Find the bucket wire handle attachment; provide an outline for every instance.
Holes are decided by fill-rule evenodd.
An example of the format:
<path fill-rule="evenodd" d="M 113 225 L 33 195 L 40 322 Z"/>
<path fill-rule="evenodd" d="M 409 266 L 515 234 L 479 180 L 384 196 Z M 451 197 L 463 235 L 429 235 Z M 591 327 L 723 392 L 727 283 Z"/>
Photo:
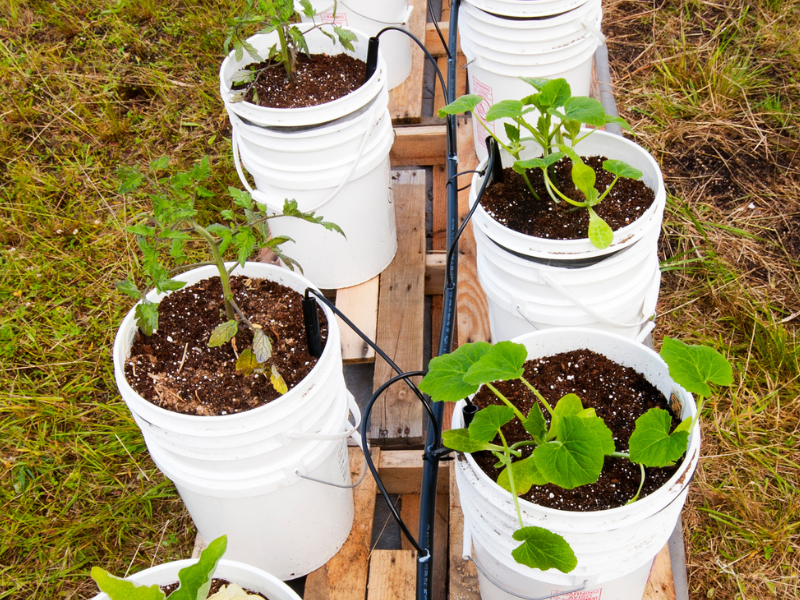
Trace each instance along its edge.
<path fill-rule="evenodd" d="M 338 4 L 340 5 L 354 14 L 369 21 L 383 25 L 392 25 L 407 26 L 414 7 L 413 5 L 409 4 L 398 22 L 387 22 L 376 19 L 360 13 L 351 7 L 350 7 L 342 0 L 338 0 Z M 316 11 L 319 13 L 323 13 L 333 8 L 334 3 L 330 3 L 326 8 Z"/>
<path fill-rule="evenodd" d="M 557 598 L 569 594 L 585 590 L 588 584 L 588 580 L 584 580 L 582 585 L 579 587 L 542 596 L 535 597 L 525 596 L 510 590 L 505 587 L 491 576 L 488 573 L 481 565 L 472 554 L 472 537 L 467 524 L 465 521 L 463 531 L 463 535 L 462 558 L 466 561 L 471 561 L 482 575 L 491 583 L 505 593 L 524 600 L 546 600 L 552 598 Z"/>
<path fill-rule="evenodd" d="M 365 477 L 367 472 L 367 466 L 366 453 L 365 458 L 361 473 L 357 481 L 351 484 L 340 484 L 316 478 L 302 474 L 298 469 L 294 472 L 300 478 L 332 487 L 343 489 L 352 489 L 361 484 Z M 369 443 L 364 444 L 359 433 L 354 431 L 351 436 L 357 443 L 357 446 L 363 450 L 363 446 Z"/>
<path fill-rule="evenodd" d="M 239 116 L 232 111 L 228 110 L 232 126 L 232 152 L 237 173 L 242 184 L 254 199 L 268 205 L 268 199 L 265 193 L 251 187 L 247 181 L 243 171 L 239 149 L 239 128 L 242 124 Z M 367 128 L 356 156 L 352 163 L 346 176 L 330 196 L 312 208 L 303 208 L 303 212 L 317 212 L 331 202 L 351 180 L 354 173 L 363 155 L 369 139 L 377 121 L 384 117 L 383 113 L 376 119 L 369 119 Z"/>

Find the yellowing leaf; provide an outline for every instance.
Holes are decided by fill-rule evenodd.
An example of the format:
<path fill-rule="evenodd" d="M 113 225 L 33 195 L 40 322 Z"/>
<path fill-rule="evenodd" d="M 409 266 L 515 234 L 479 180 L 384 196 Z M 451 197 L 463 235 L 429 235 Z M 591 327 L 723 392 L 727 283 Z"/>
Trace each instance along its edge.
<path fill-rule="evenodd" d="M 275 366 L 276 365 L 271 365 L 270 370 L 270 380 L 273 387 L 276 391 L 282 395 L 288 392 L 288 387 L 285 381 Z"/>
<path fill-rule="evenodd" d="M 245 349 L 239 356 L 236 365 L 236 370 L 247 376 L 251 374 L 261 366 L 251 349 Z"/>

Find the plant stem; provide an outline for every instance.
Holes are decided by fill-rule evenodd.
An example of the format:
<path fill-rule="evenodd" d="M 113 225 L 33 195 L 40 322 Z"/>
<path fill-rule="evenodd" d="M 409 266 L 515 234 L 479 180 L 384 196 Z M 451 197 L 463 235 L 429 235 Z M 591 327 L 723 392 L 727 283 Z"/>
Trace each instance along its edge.
<path fill-rule="evenodd" d="M 514 444 L 509 448 L 512 452 L 518 449 L 519 448 L 529 446 L 538 446 L 538 443 L 534 441 L 530 440 L 524 440 Z"/>
<path fill-rule="evenodd" d="M 553 191 L 562 199 L 568 203 L 574 206 L 579 207 L 585 207 L 588 205 L 585 203 L 577 202 L 563 194 L 551 181 L 547 172 L 547 169 L 543 169 L 544 174 L 545 184 L 549 192 L 554 201 L 558 202 L 559 200 L 554 197 L 552 193 Z"/>
<path fill-rule="evenodd" d="M 294 81 L 294 66 L 292 63 L 291 56 L 287 41 L 286 35 L 283 27 L 278 27 L 277 30 L 281 48 L 281 57 L 286 73 L 287 81 Z"/>
<path fill-rule="evenodd" d="M 235 320 L 235 314 L 233 306 L 234 302 L 233 295 L 230 285 L 230 278 L 219 250 L 219 246 L 213 236 L 204 228 L 192 220 L 192 225 L 194 229 L 208 244 L 212 254 L 213 262 L 217 267 L 222 285 L 226 315 L 228 320 Z"/>
<path fill-rule="evenodd" d="M 529 190 L 536 200 L 541 201 L 541 197 L 538 194 L 534 189 L 528 177 L 526 172 L 523 171 L 522 175 L 527 186 Z"/>
<path fill-rule="evenodd" d="M 522 424 L 524 424 L 527 420 L 521 412 L 495 387 L 490 383 L 486 383 L 486 386 L 502 401 L 509 407 L 512 409 Z"/>
<path fill-rule="evenodd" d="M 498 430 L 508 460 L 506 468 L 509 476 L 509 486 L 511 489 L 511 493 L 514 500 L 515 507 L 520 525 L 520 527 L 524 527 L 524 523 L 522 519 L 520 507 L 514 479 L 513 470 L 511 467 L 510 450 L 504 437 L 501 430 Z"/>
<path fill-rule="evenodd" d="M 546 400 L 534 386 L 527 381 L 524 377 L 520 377 L 521 381 L 529 388 L 539 400 L 545 406 L 551 417 L 554 415 L 554 411 Z"/>
<path fill-rule="evenodd" d="M 641 474 L 641 478 L 639 487 L 634 497 L 625 504 L 632 504 L 638 499 L 644 484 L 646 475 L 645 468 L 643 464 L 639 464 Z"/>

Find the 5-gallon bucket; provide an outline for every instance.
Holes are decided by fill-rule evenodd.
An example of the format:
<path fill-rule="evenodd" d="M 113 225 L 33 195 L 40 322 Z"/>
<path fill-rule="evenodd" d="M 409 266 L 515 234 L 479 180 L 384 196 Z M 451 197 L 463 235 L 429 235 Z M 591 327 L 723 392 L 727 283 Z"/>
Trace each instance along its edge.
<path fill-rule="evenodd" d="M 604 39 L 600 29 L 602 14 L 600 0 L 591 0 L 565 12 L 551 16 L 526 16 L 506 17 L 490 14 L 468 2 L 463 3 L 459 16 L 459 27 L 462 49 L 466 57 L 470 93 L 482 96 L 485 100 L 474 110 L 473 129 L 476 153 L 481 160 L 488 156 L 485 144 L 486 131 L 477 118 L 484 120 L 490 106 L 503 100 L 518 100 L 536 91 L 519 77 L 564 78 L 571 85 L 572 96 L 588 96 L 590 91 L 592 65 L 595 52 Z M 507 141 L 502 119 L 485 124 L 502 140 Z M 539 1 L 519 4 L 538 5 Z"/>
<path fill-rule="evenodd" d="M 361 417 L 357 407 L 344 385 L 338 327 L 332 311 L 323 306 L 329 328 L 324 352 L 310 373 L 290 391 L 268 404 L 240 413 L 216 416 L 198 416 L 175 413 L 156 406 L 143 399 L 126 382 L 124 368 L 136 330 L 133 310 L 126 316 L 114 342 L 115 375 L 120 392 L 141 428 L 154 463 L 174 482 L 202 536 L 209 541 L 223 534 L 229 535 L 228 557 L 244 560 L 287 578 L 299 576 L 319 567 L 338 551 L 348 534 L 353 514 L 352 491 L 309 481 L 303 475 L 343 485 L 349 484 L 345 440 L 354 433 Z M 248 262 L 242 270 L 239 266 L 231 274 L 274 280 L 302 294 L 313 284 L 298 274 L 273 265 Z M 176 276 L 191 284 L 217 274 L 216 268 L 209 265 Z M 313 501 L 325 500 L 326 504 L 312 516 L 290 514 L 293 509 Z M 287 543 L 289 524 L 298 533 Z M 156 302 L 161 296 L 152 291 L 147 298 Z M 352 411 L 356 425 L 347 422 L 347 414 Z M 314 537 L 304 527 L 306 522 L 312 523 Z M 285 504 L 276 498 L 289 498 Z"/>
<path fill-rule="evenodd" d="M 636 243 L 653 230 L 660 231 L 666 200 L 666 193 L 660 168 L 648 152 L 633 142 L 614 134 L 597 130 L 576 145 L 575 150 L 580 156 L 604 156 L 609 159 L 622 160 L 643 173 L 641 181 L 655 193 L 655 200 L 639 219 L 628 225 L 615 231 L 613 241 L 608 248 L 601 250 L 593 246 L 588 238 L 573 240 L 563 240 L 535 237 L 520 233 L 504 226 L 492 218 L 483 207 L 478 207 L 473 216 L 473 228 L 480 228 L 489 238 L 502 247 L 523 255 L 545 260 L 593 262 Z M 479 172 L 473 176 L 469 202 L 473 205 L 483 181 Z M 522 160 L 541 156 L 541 149 L 532 142 L 521 154 Z M 510 167 L 515 160 L 501 149 L 503 167 Z M 485 170 L 487 160 L 479 166 L 478 171 Z M 590 130 L 582 130 L 582 136 Z"/>
<path fill-rule="evenodd" d="M 301 600 L 299 596 L 285 583 L 270 573 L 247 564 L 223 558 L 218 564 L 213 576 L 237 584 L 244 589 L 261 594 L 272 600 Z M 141 585 L 148 586 L 156 585 L 162 587 L 179 582 L 179 571 L 198 562 L 199 559 L 187 559 L 163 564 L 129 575 L 126 579 Z M 99 593 L 92 600 L 110 600 L 109 596 L 104 593 Z"/>
<path fill-rule="evenodd" d="M 285 254 L 300 264 L 305 275 L 319 288 L 334 289 L 356 285 L 375 277 L 391 263 L 397 248 L 395 217 L 391 186 L 389 154 L 394 137 L 388 106 L 388 93 L 385 65 L 379 56 L 379 70 L 363 87 L 343 98 L 315 107 L 296 109 L 267 109 L 244 102 L 225 104 L 231 120 L 234 162 L 242 184 L 258 202 L 266 205 L 270 214 L 281 214 L 285 199 L 295 200 L 302 211 L 313 212 L 340 227 L 346 236 L 294 217 L 271 219 L 269 224 L 272 235 L 292 239 L 281 247 Z M 342 50 L 316 29 L 308 34 L 307 39 L 312 52 Z M 274 42 L 274 34 L 250 38 L 254 46 L 264 49 Z M 220 72 L 223 82 L 235 72 L 230 55 Z M 356 56 L 363 58 L 365 34 L 356 32 L 359 37 Z M 245 170 L 252 176 L 256 189 L 250 187 Z"/>
<path fill-rule="evenodd" d="M 489 13 L 511 17 L 549 17 L 570 11 L 585 4 L 588 0 L 537 0 L 533 1 L 527 0 L 466 0 L 462 3 L 462 7 L 468 4 Z"/>
<path fill-rule="evenodd" d="M 511 537 L 519 525 L 512 497 L 485 474 L 470 455 L 459 454 L 455 463 L 456 477 L 465 523 L 465 558 L 471 558 L 470 537 L 481 576 L 481 594 L 484 600 L 511 600 L 514 596 L 503 591 L 501 587 L 525 597 L 546 596 L 555 592 L 582 589 L 575 597 L 608 600 L 632 600 L 642 597 L 649 567 L 670 536 L 685 501 L 689 483 L 698 463 L 700 450 L 700 428 L 696 424 L 690 435 L 686 457 L 676 473 L 658 490 L 630 505 L 595 512 L 571 512 L 542 507 L 519 499 L 524 525 L 543 527 L 564 537 L 575 553 L 579 564 L 570 574 L 564 574 L 554 569 L 543 571 L 526 567 L 515 562 L 510 553 L 520 544 Z M 526 345 L 529 360 L 583 348 L 592 350 L 642 374 L 668 398 L 674 395 L 681 404 L 681 419 L 694 415 L 697 411 L 692 396 L 671 380 L 666 364 L 651 349 L 619 335 L 580 328 L 576 329 L 554 329 L 525 335 L 513 340 Z M 463 427 L 461 412 L 463 401 L 454 409 L 453 428 Z"/>
<path fill-rule="evenodd" d="M 474 229 L 477 246 L 477 269 L 480 285 L 486 294 L 492 339 L 496 342 L 510 339 L 529 332 L 555 327 L 589 327 L 617 333 L 642 341 L 653 329 L 660 284 L 659 262 L 654 248 L 643 239 L 641 244 L 624 250 L 591 266 L 575 269 L 545 265 L 510 253 L 494 244 L 478 229 Z M 657 240 L 658 230 L 653 237 Z"/>
<path fill-rule="evenodd" d="M 371 37 L 390 26 L 408 30 L 408 23 L 414 7 L 405 0 L 382 0 L 378 2 L 371 0 L 339 0 L 334 15 L 334 3 L 330 0 L 312 0 L 311 4 L 318 14 L 313 19 L 318 23 L 330 23 L 362 31 Z M 386 62 L 387 68 L 389 89 L 393 89 L 402 83 L 412 71 L 411 39 L 404 34 L 396 31 L 388 31 L 380 36 L 380 48 Z M 303 22 L 311 22 L 311 18 L 303 16 Z M 300 8 L 298 3 L 295 8 Z"/>

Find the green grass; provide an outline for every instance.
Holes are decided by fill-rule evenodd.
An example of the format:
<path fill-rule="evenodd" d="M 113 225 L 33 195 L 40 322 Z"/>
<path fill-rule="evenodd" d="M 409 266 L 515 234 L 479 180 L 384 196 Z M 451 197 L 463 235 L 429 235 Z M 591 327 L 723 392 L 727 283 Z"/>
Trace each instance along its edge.
<path fill-rule="evenodd" d="M 795 158 L 799 139 L 797 106 L 800 99 L 800 47 L 796 33 L 800 20 L 797 2 L 763 1 L 714 3 L 673 0 L 652 2 L 635 0 L 610 3 L 605 18 L 617 100 L 623 115 L 632 121 L 640 142 L 651 150 L 664 169 L 670 197 L 661 244 L 663 274 L 657 334 L 710 343 L 725 352 L 735 365 L 736 384 L 709 404 L 703 420 L 703 457 L 684 514 L 691 598 L 743 599 L 800 598 L 800 448 L 797 441 L 800 418 L 800 318 L 800 256 L 795 238 L 800 206 L 800 171 Z M 615 63 L 615 54 L 637 59 Z"/>

